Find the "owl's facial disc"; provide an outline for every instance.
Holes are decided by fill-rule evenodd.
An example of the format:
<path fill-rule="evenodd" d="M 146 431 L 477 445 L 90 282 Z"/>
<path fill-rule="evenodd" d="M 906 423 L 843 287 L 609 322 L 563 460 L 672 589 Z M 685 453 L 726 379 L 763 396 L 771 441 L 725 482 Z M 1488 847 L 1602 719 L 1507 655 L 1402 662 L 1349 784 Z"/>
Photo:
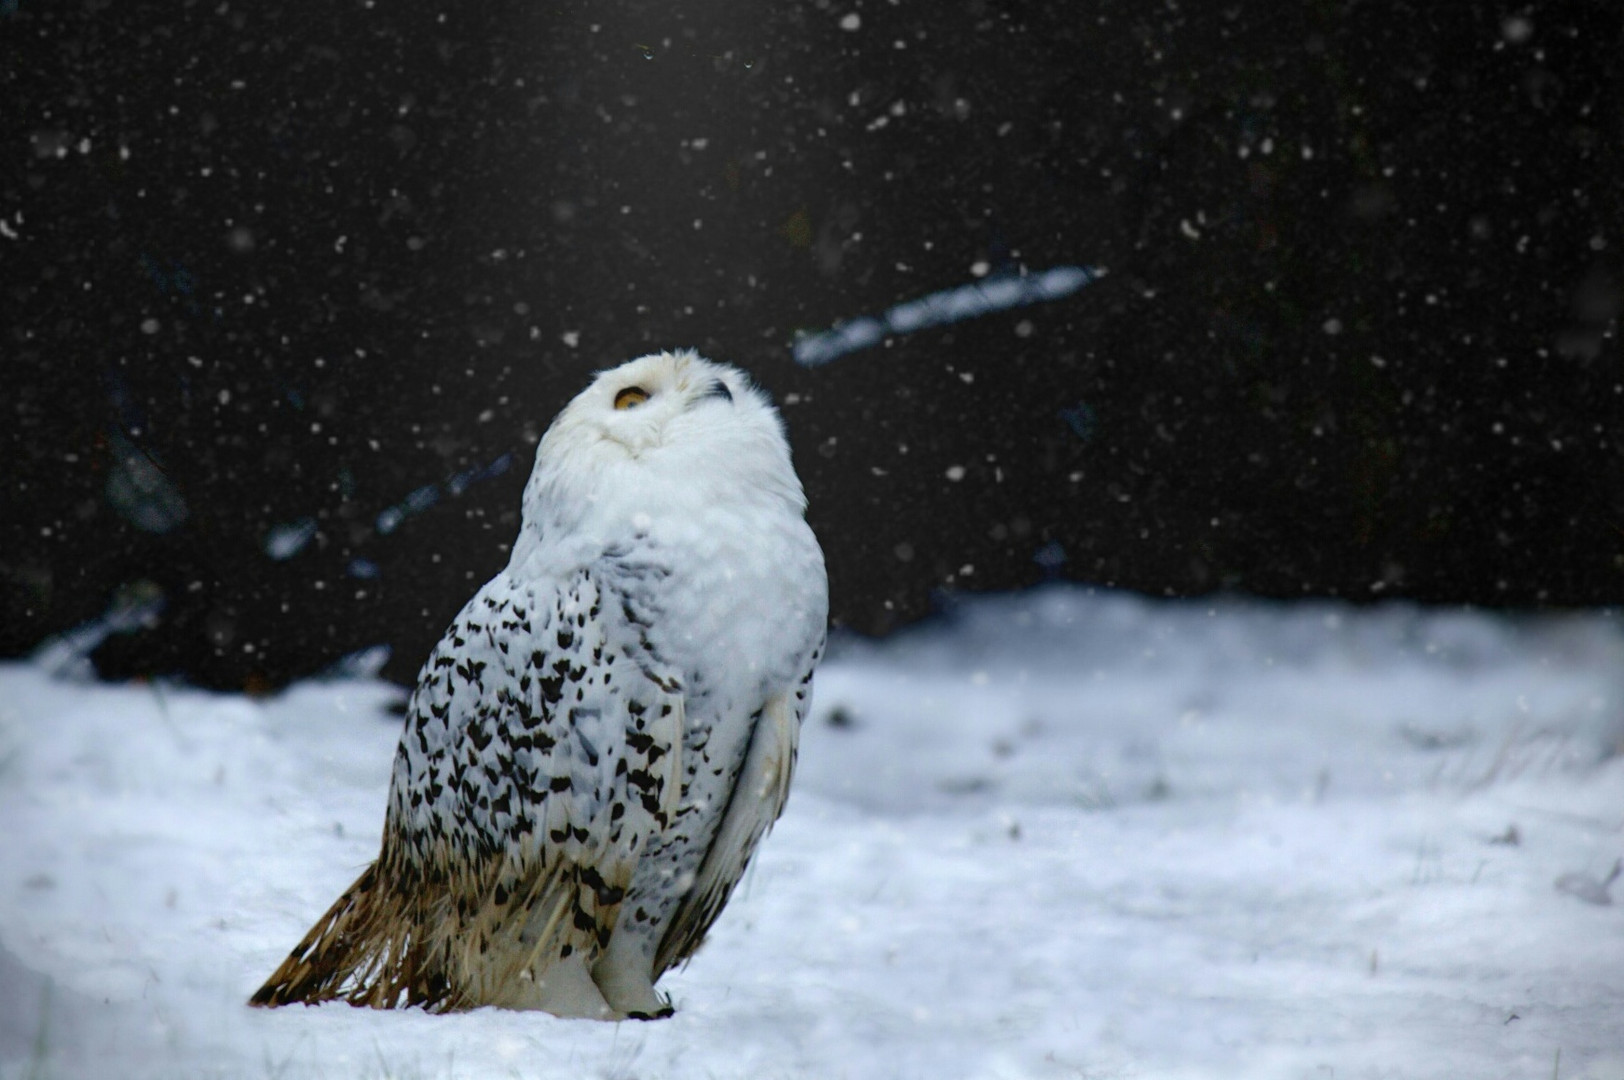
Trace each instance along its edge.
<path fill-rule="evenodd" d="M 568 445 L 572 430 L 591 442 L 617 448 L 635 459 L 668 445 L 710 445 L 722 431 L 751 430 L 755 398 L 748 379 L 734 369 L 704 361 L 695 354 L 683 351 L 645 356 L 604 372 L 560 415 L 554 444 Z"/>
<path fill-rule="evenodd" d="M 659 406 L 659 412 L 688 411 L 710 400 L 717 400 L 730 405 L 734 400 L 733 392 L 723 378 L 712 377 L 697 385 L 683 379 L 673 385 L 662 379 L 645 379 L 640 383 L 624 385 L 614 393 L 612 407 L 615 412 L 626 412 Z"/>

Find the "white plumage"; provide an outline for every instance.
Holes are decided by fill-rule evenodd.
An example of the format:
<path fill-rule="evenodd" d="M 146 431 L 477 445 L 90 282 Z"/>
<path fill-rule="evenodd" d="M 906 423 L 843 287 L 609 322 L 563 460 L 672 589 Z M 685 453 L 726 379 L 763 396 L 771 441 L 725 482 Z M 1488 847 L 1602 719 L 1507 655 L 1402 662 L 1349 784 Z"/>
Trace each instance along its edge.
<path fill-rule="evenodd" d="M 786 797 L 813 672 L 825 637 L 827 590 L 822 554 L 804 518 L 805 500 L 776 411 L 740 371 L 679 351 L 646 356 L 602 374 L 561 412 L 543 438 L 524 496 L 522 527 L 508 566 L 470 600 L 425 664 L 412 698 L 394 767 L 381 856 L 324 916 L 253 999 L 260 1006 L 339 999 L 375 1007 L 419 1005 L 437 1012 L 491 1005 L 607 1019 L 669 1015 L 654 981 L 697 949 Z"/>

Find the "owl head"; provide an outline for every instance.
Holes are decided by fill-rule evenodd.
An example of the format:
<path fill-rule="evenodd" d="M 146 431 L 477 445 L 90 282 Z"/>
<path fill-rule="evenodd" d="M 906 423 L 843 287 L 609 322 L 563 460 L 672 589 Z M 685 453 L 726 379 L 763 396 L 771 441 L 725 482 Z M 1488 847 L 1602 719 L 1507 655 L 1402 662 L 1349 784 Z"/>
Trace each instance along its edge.
<path fill-rule="evenodd" d="M 690 349 L 646 355 L 598 374 L 591 384 L 562 410 L 544 438 L 542 454 L 547 455 L 547 441 L 602 443 L 604 452 L 636 458 L 675 445 L 712 439 L 719 433 L 739 433 L 764 426 L 782 437 L 775 411 L 743 373 L 732 367 L 705 360 Z"/>
<path fill-rule="evenodd" d="M 781 498 L 803 511 L 806 501 L 794 472 L 781 419 L 764 393 L 739 369 L 704 359 L 690 349 L 647 355 L 602 372 L 559 413 L 542 439 L 525 497 L 525 517 L 566 523 L 588 513 L 586 504 L 607 516 L 628 505 L 641 514 L 681 508 L 683 504 Z"/>

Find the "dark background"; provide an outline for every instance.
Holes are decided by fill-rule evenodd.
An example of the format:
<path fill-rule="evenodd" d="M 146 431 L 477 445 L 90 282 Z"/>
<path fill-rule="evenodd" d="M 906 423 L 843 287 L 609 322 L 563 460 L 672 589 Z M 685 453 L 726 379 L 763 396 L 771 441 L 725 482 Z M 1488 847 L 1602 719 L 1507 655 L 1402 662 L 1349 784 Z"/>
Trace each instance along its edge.
<path fill-rule="evenodd" d="M 548 3 L 500 1 L 461 5 L 0 0 L 0 462 L 0 653 L 17 654 L 116 605 L 162 606 L 93 656 L 111 678 L 174 672 L 208 686 L 267 690 L 377 641 L 394 646 L 386 674 L 407 681 L 462 600 L 505 562 L 536 438 L 593 371 L 657 348 L 689 345 L 746 368 L 780 401 L 830 565 L 834 622 L 875 634 L 924 615 L 955 590 L 1008 589 L 1059 577 L 1176 596 L 1222 591 L 1535 607 L 1624 603 L 1624 377 L 1617 330 L 1624 288 L 1624 16 L 1613 0 L 1510 4 L 1179 2 Z M 974 280 L 1069 264 L 1107 267 L 1108 276 L 1069 297 L 901 336 L 814 369 L 793 362 L 795 336 Z"/>

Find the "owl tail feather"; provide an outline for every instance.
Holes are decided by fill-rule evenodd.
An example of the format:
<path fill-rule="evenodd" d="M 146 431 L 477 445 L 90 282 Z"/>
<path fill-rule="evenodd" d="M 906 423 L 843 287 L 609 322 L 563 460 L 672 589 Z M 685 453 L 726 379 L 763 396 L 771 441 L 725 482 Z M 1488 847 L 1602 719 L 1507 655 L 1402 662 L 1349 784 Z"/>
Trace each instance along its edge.
<path fill-rule="evenodd" d="M 340 999 L 358 1007 L 389 1008 L 417 1005 L 436 1012 L 461 1008 L 458 992 L 446 977 L 446 957 L 432 955 L 412 931 L 416 921 L 404 891 L 388 887 L 375 862 L 338 899 L 248 1002 L 255 1007 L 274 1007 L 296 1003 L 313 1004 Z"/>

